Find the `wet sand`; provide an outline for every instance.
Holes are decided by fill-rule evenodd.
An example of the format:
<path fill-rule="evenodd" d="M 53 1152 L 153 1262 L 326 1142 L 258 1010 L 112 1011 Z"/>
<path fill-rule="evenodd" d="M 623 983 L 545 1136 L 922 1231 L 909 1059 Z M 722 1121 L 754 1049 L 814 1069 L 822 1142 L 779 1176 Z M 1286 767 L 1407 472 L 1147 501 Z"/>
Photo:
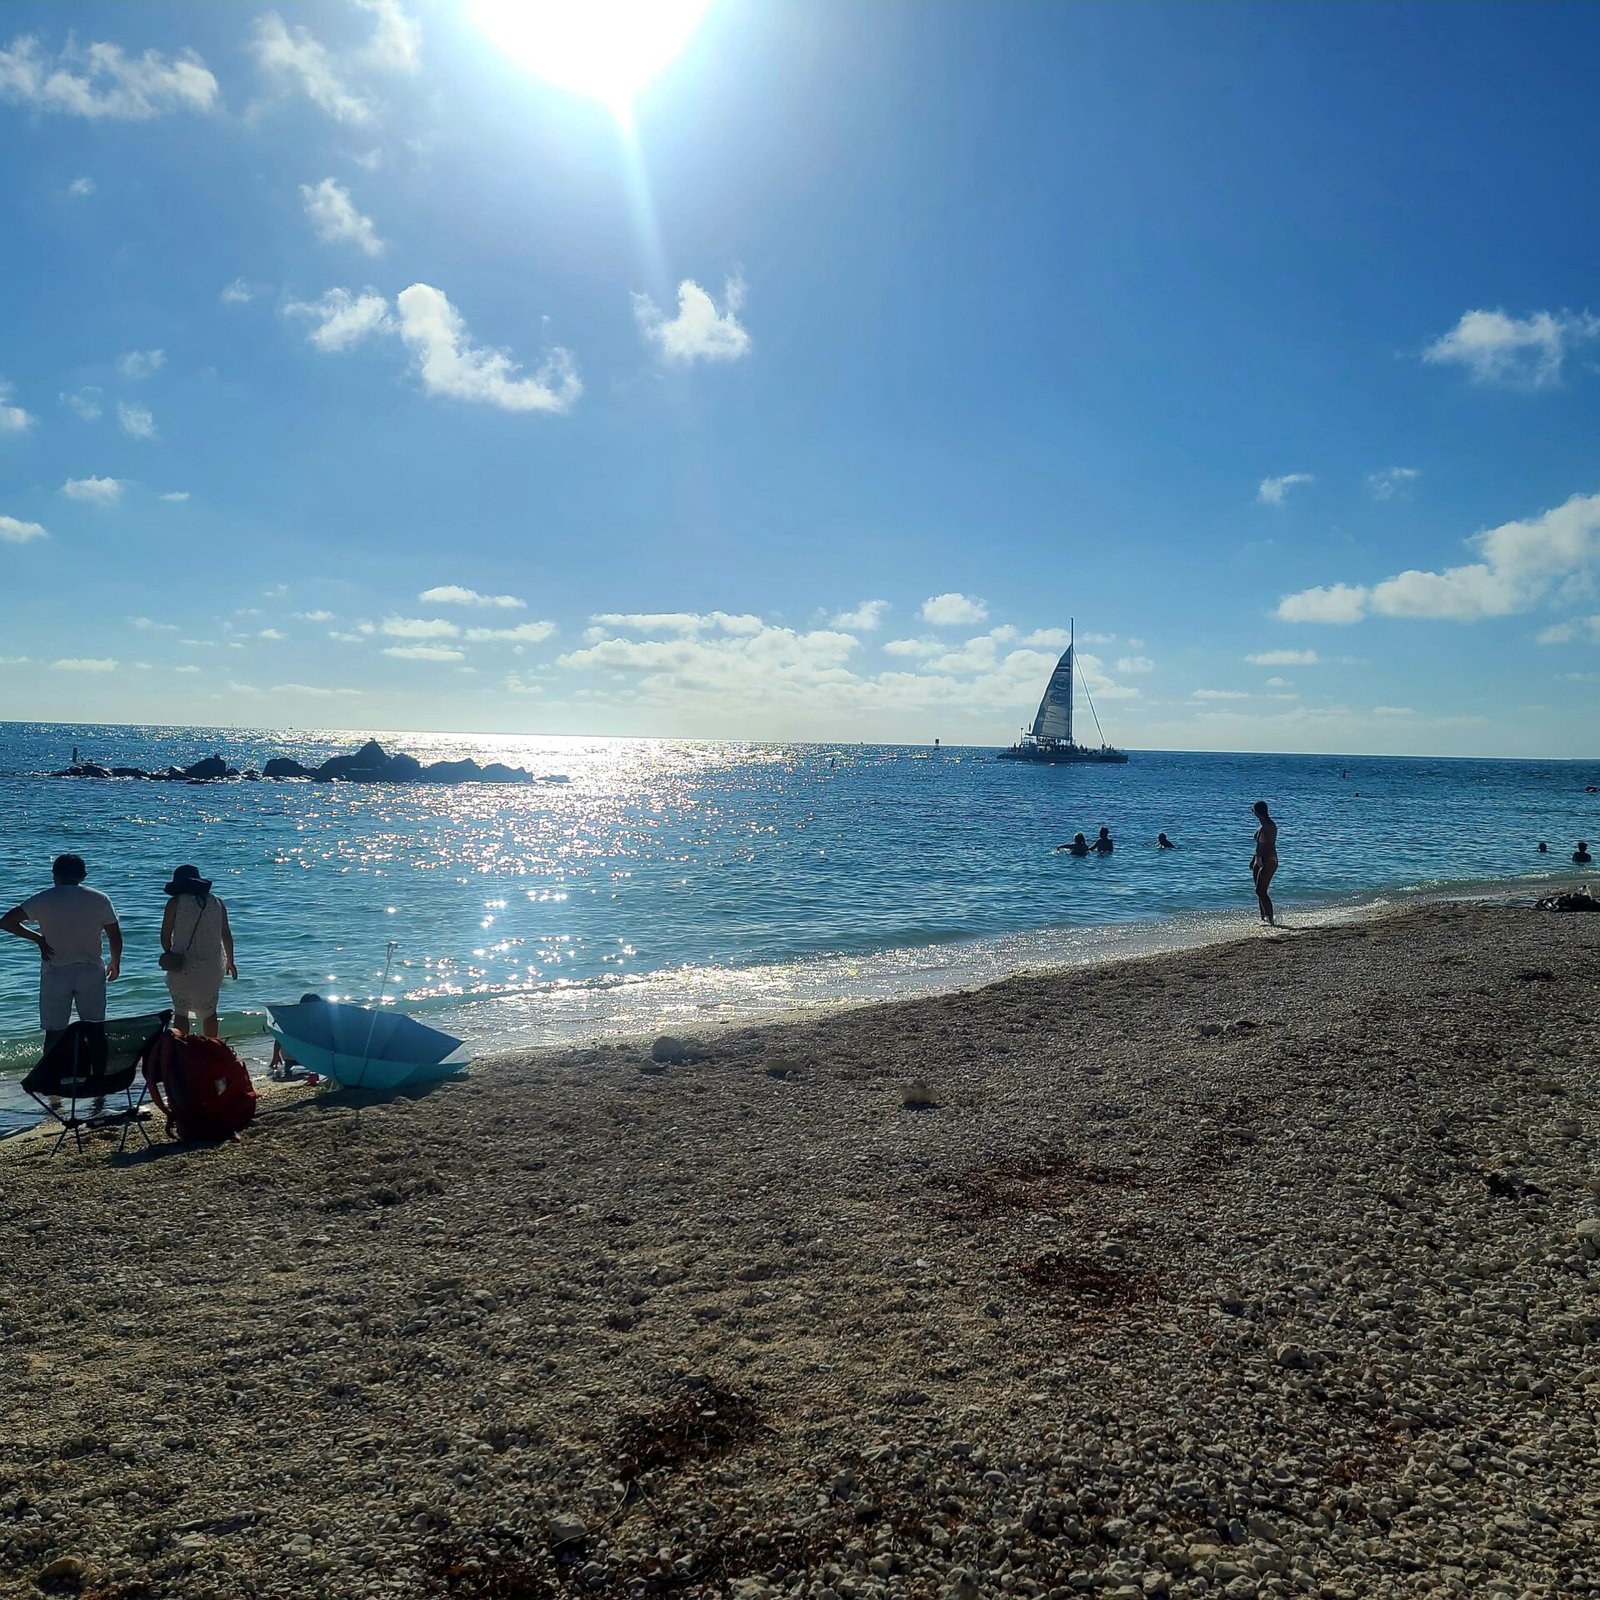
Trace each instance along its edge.
<path fill-rule="evenodd" d="M 972 1596 L 988 1594 L 1385 1597 L 1600 1594 L 1600 1280 L 1595 1274 L 1600 919 L 1505 907 L 1433 906 L 1360 922 L 695 1038 L 692 1061 L 652 1062 L 648 1040 L 485 1063 L 430 1094 L 362 1110 L 302 1089 L 271 1095 L 242 1145 L 114 1155 L 115 1139 L 48 1161 L 33 1134 L 0 1144 L 0 1347 L 8 1424 L 0 1433 L 0 1592 L 149 1596 L 553 1595 Z"/>

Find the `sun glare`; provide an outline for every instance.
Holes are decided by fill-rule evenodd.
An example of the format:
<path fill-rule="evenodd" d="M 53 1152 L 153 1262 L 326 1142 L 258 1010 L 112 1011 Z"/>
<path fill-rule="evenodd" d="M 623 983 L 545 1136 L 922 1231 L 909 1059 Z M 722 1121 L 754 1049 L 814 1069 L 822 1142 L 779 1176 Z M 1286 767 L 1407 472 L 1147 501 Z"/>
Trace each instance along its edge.
<path fill-rule="evenodd" d="M 624 125 L 630 123 L 634 97 L 681 51 L 709 4 L 709 0 L 468 0 L 469 11 L 483 31 L 506 55 L 546 81 L 605 104 Z"/>

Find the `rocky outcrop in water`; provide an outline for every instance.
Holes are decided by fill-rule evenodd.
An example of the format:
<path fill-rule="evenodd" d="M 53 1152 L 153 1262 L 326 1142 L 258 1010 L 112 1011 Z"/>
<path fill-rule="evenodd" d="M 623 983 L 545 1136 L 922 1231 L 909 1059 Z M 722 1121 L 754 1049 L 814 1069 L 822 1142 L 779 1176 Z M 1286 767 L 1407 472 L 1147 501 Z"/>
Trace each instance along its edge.
<path fill-rule="evenodd" d="M 416 784 L 453 784 L 481 782 L 506 784 L 565 783 L 565 775 L 540 776 L 499 762 L 482 765 L 471 758 L 425 764 L 407 753 L 388 754 L 376 740 L 370 740 L 351 753 L 332 757 L 315 767 L 307 767 L 294 758 L 279 757 L 268 760 L 261 771 L 231 768 L 220 756 L 212 755 L 185 767 L 170 766 L 154 772 L 128 766 L 109 768 L 93 763 L 79 763 L 56 772 L 51 776 L 81 778 L 123 778 L 153 781 L 208 782 L 230 779 L 305 779 L 310 781 Z"/>

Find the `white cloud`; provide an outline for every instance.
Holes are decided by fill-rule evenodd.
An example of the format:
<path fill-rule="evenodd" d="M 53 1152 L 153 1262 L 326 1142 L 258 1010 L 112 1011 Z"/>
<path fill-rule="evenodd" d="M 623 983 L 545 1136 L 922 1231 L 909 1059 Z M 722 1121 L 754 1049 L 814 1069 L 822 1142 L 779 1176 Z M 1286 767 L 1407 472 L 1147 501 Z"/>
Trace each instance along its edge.
<path fill-rule="evenodd" d="M 38 110 L 96 119 L 143 120 L 176 110 L 209 111 L 218 99 L 218 83 L 197 55 L 187 49 L 171 61 L 151 50 L 138 57 L 127 57 L 118 45 L 101 42 L 81 47 L 72 42 L 55 58 L 41 51 L 37 39 L 25 35 L 14 39 L 9 49 L 0 49 L 0 97 Z"/>
<path fill-rule="evenodd" d="M 65 480 L 60 492 L 72 499 L 104 506 L 114 504 L 120 500 L 124 485 L 121 480 L 108 477 L 91 476 L 86 478 Z"/>
<path fill-rule="evenodd" d="M 1220 690 L 1202 688 L 1192 691 L 1191 699 L 1203 701 L 1232 701 L 1248 699 L 1249 693 L 1242 691 Z"/>
<path fill-rule="evenodd" d="M 1280 506 L 1284 504 L 1288 492 L 1296 486 L 1314 482 L 1314 476 L 1308 473 L 1296 472 L 1263 479 L 1258 486 L 1257 499 L 1259 503 Z"/>
<path fill-rule="evenodd" d="M 142 379 L 165 365 L 165 351 L 158 348 L 147 351 L 130 351 L 120 357 L 117 364 L 119 370 L 124 377 L 134 380 Z"/>
<path fill-rule="evenodd" d="M 281 641 L 287 636 L 279 630 L 270 626 L 260 630 L 256 637 L 268 641 Z"/>
<path fill-rule="evenodd" d="M 70 408 L 84 421 L 93 421 L 98 419 L 102 413 L 102 399 L 103 391 L 93 386 L 89 386 L 70 394 L 64 392 L 59 395 L 60 403 Z"/>
<path fill-rule="evenodd" d="M 554 623 L 547 621 L 533 621 L 502 629 L 484 628 L 468 628 L 464 637 L 471 642 L 501 642 L 536 643 L 545 640 L 557 631 Z"/>
<path fill-rule="evenodd" d="M 75 198 L 87 198 L 93 196 L 96 191 L 96 186 L 92 178 L 85 176 L 79 176 L 70 182 L 66 187 L 65 194 Z"/>
<path fill-rule="evenodd" d="M 254 297 L 255 290 L 242 277 L 235 279 L 223 288 L 219 295 L 221 302 L 229 305 L 249 303 Z"/>
<path fill-rule="evenodd" d="M 1278 649 L 1259 652 L 1245 656 L 1244 661 L 1257 666 L 1307 666 L 1319 664 L 1320 658 L 1315 650 Z"/>
<path fill-rule="evenodd" d="M 669 320 L 650 296 L 636 293 L 633 297 L 634 315 L 645 338 L 668 360 L 688 363 L 698 360 L 734 361 L 750 353 L 751 338 L 736 316 L 744 301 L 744 281 L 736 275 L 726 279 L 724 294 L 725 311 L 720 315 L 710 295 L 693 280 L 683 279 L 678 288 L 678 313 Z"/>
<path fill-rule="evenodd" d="M 622 628 L 638 632 L 664 631 L 685 634 L 695 634 L 712 629 L 731 634 L 751 634 L 761 631 L 765 625 L 760 617 L 749 614 L 731 614 L 719 610 L 708 613 L 603 613 L 591 615 L 590 621 L 603 627 Z"/>
<path fill-rule="evenodd" d="M 882 646 L 884 653 L 892 656 L 925 659 L 940 654 L 946 648 L 943 642 L 936 639 L 903 638 L 888 641 Z"/>
<path fill-rule="evenodd" d="M 848 630 L 870 632 L 877 630 L 890 607 L 889 602 L 882 600 L 867 600 L 860 603 L 855 609 L 841 613 L 833 618 L 832 627 Z"/>
<path fill-rule="evenodd" d="M 1462 365 L 1476 382 L 1539 390 L 1559 383 L 1565 360 L 1574 347 L 1600 335 L 1600 319 L 1589 313 L 1539 311 L 1519 320 L 1500 310 L 1473 310 L 1463 315 L 1457 325 L 1423 350 L 1423 359 L 1429 363 Z"/>
<path fill-rule="evenodd" d="M 1329 586 L 1318 586 L 1284 597 L 1276 609 L 1276 615 L 1283 621 L 1339 624 L 1352 624 L 1361 620 L 1365 613 L 1368 595 L 1367 588 L 1339 583 Z"/>
<path fill-rule="evenodd" d="M 334 620 L 334 613 L 327 610 L 316 610 L 312 611 L 296 613 L 296 619 L 317 624 L 324 624 Z"/>
<path fill-rule="evenodd" d="M 116 402 L 117 419 L 122 431 L 131 437 L 143 440 L 150 440 L 157 437 L 157 428 L 152 412 L 147 408 L 120 400 Z"/>
<path fill-rule="evenodd" d="M 1400 706 L 1378 705 L 1372 708 L 1372 715 L 1379 717 L 1409 717 L 1417 715 L 1414 708 Z"/>
<path fill-rule="evenodd" d="M 119 663 L 113 658 L 61 658 L 52 662 L 51 667 L 56 670 L 100 673 L 115 671 Z"/>
<path fill-rule="evenodd" d="M 295 694 L 324 698 L 360 696 L 364 691 L 353 688 L 334 688 L 296 683 L 275 684 L 272 689 L 272 693 Z"/>
<path fill-rule="evenodd" d="M 1284 689 L 1291 686 L 1291 681 L 1276 675 L 1265 680 L 1265 684 L 1266 688 Z"/>
<path fill-rule="evenodd" d="M 508 594 L 490 595 L 457 585 L 441 585 L 420 592 L 418 599 L 424 602 L 505 609 L 526 609 L 526 601 Z"/>
<path fill-rule="evenodd" d="M 443 619 L 426 619 L 391 616 L 384 619 L 381 630 L 385 636 L 416 639 L 457 637 L 461 631 L 456 624 Z"/>
<path fill-rule="evenodd" d="M 180 631 L 178 625 L 159 622 L 145 616 L 137 616 L 129 619 L 131 626 L 138 630 L 148 632 L 165 632 L 176 633 Z"/>
<path fill-rule="evenodd" d="M 289 302 L 283 307 L 285 315 L 310 317 L 317 323 L 308 334 L 308 340 L 323 351 L 334 352 L 346 350 L 369 335 L 390 332 L 394 327 L 387 300 L 370 287 L 357 295 L 341 287 L 330 289 L 315 302 Z"/>
<path fill-rule="evenodd" d="M 1600 613 L 1586 617 L 1577 618 L 1547 627 L 1537 635 L 1537 642 L 1542 645 L 1553 645 L 1567 643 L 1586 635 L 1595 642 L 1600 644 Z"/>
<path fill-rule="evenodd" d="M 0 515 L 0 542 L 21 543 L 49 537 L 47 530 L 37 522 L 25 521 L 6 515 Z"/>
<path fill-rule="evenodd" d="M 920 611 L 921 620 L 940 626 L 979 623 L 988 617 L 988 606 L 983 600 L 969 597 L 959 593 L 945 593 L 925 600 Z"/>
<path fill-rule="evenodd" d="M 171 491 L 160 494 L 161 501 L 172 503 L 186 503 L 191 497 L 189 491 Z"/>
<path fill-rule="evenodd" d="M 473 346 L 464 321 L 441 290 L 418 282 L 396 296 L 401 336 L 414 357 L 425 392 L 520 411 L 562 412 L 570 407 L 583 391 L 571 354 L 559 347 L 552 349 L 542 366 L 532 375 L 518 376 L 519 367 L 506 352 Z"/>
<path fill-rule="evenodd" d="M 4 380 L 0 380 L 0 434 L 24 432 L 33 424 L 35 418 L 20 406 L 14 406 L 7 403 L 10 393 L 10 387 Z"/>
<path fill-rule="evenodd" d="M 1410 483 L 1421 476 L 1419 468 L 1394 467 L 1383 471 L 1368 474 L 1366 481 L 1370 492 L 1375 499 L 1385 501 L 1392 499 Z"/>
<path fill-rule="evenodd" d="M 1532 609 L 1561 578 L 1584 580 L 1600 562 L 1600 495 L 1578 495 L 1534 518 L 1511 522 L 1473 536 L 1465 543 L 1483 559 L 1441 571 L 1409 570 L 1370 586 L 1339 585 L 1303 591 L 1280 600 L 1277 615 L 1284 620 L 1352 623 L 1369 614 L 1460 620 L 1515 614 Z"/>
<path fill-rule="evenodd" d="M 1116 664 L 1116 670 L 1121 673 L 1128 674 L 1140 674 L 1152 672 L 1156 665 L 1150 658 L 1142 656 L 1120 657 Z"/>
<path fill-rule="evenodd" d="M 421 37 L 419 24 L 406 13 L 396 0 L 355 0 L 356 5 L 377 17 L 373 34 L 362 53 L 365 60 L 375 66 L 413 73 L 420 69 L 421 57 Z"/>
<path fill-rule="evenodd" d="M 372 102 L 346 84 L 333 55 L 303 26 L 290 30 L 276 13 L 268 13 L 256 21 L 252 50 L 262 71 L 290 89 L 298 89 L 336 120 L 357 126 L 371 123 L 376 112 Z"/>
<path fill-rule="evenodd" d="M 352 202 L 349 192 L 331 176 L 314 186 L 302 184 L 300 190 L 306 215 L 318 235 L 324 242 L 353 244 L 371 257 L 383 254 L 384 243 L 377 235 L 371 218 L 361 213 Z"/>
<path fill-rule="evenodd" d="M 327 634 L 329 639 L 337 642 L 352 643 L 359 643 L 364 642 L 365 637 L 362 633 L 351 631 L 331 631 Z"/>
<path fill-rule="evenodd" d="M 448 647 L 428 645 L 387 646 L 383 651 L 384 655 L 400 659 L 437 662 L 464 660 L 464 654 L 461 650 Z"/>

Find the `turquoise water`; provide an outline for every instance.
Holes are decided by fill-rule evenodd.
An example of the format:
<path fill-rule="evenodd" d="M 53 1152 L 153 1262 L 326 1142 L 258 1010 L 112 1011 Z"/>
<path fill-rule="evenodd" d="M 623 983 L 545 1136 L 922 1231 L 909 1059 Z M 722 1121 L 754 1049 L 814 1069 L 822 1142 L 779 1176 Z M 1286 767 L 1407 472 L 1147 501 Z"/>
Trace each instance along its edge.
<path fill-rule="evenodd" d="M 1035 768 L 993 761 L 991 751 L 377 734 L 425 760 L 469 755 L 569 777 L 563 786 L 427 788 L 242 782 L 197 786 L 47 778 L 70 755 L 153 768 L 218 752 L 241 769 L 283 753 L 311 762 L 353 747 L 362 733 L 0 724 L 0 895 L 9 905 L 47 883 L 50 857 L 73 849 L 117 905 L 129 947 L 113 1008 L 124 1014 L 161 1007 L 166 993 L 156 963 L 163 884 L 176 864 L 194 861 L 229 904 L 241 977 L 225 991 L 225 1031 L 259 1054 L 265 1004 L 311 991 L 363 1001 L 377 996 L 389 940 L 398 946 L 386 995 L 483 1049 L 703 1016 L 753 1014 L 831 998 L 888 996 L 986 978 L 1025 964 L 1081 959 L 1155 938 L 1188 939 L 1250 907 L 1251 801 L 1266 797 L 1280 818 L 1282 867 L 1273 892 L 1290 917 L 1326 906 L 1541 874 L 1582 875 L 1565 864 L 1576 837 L 1600 838 L 1600 764 L 1138 753 L 1127 767 Z M 0 1073 L 27 1064 L 36 1050 L 36 957 L 23 942 L 0 939 Z M 1084 861 L 1053 853 L 1053 845 L 1104 822 L 1119 840 L 1115 856 Z M 1152 841 L 1164 828 L 1181 848 L 1158 853 Z"/>

